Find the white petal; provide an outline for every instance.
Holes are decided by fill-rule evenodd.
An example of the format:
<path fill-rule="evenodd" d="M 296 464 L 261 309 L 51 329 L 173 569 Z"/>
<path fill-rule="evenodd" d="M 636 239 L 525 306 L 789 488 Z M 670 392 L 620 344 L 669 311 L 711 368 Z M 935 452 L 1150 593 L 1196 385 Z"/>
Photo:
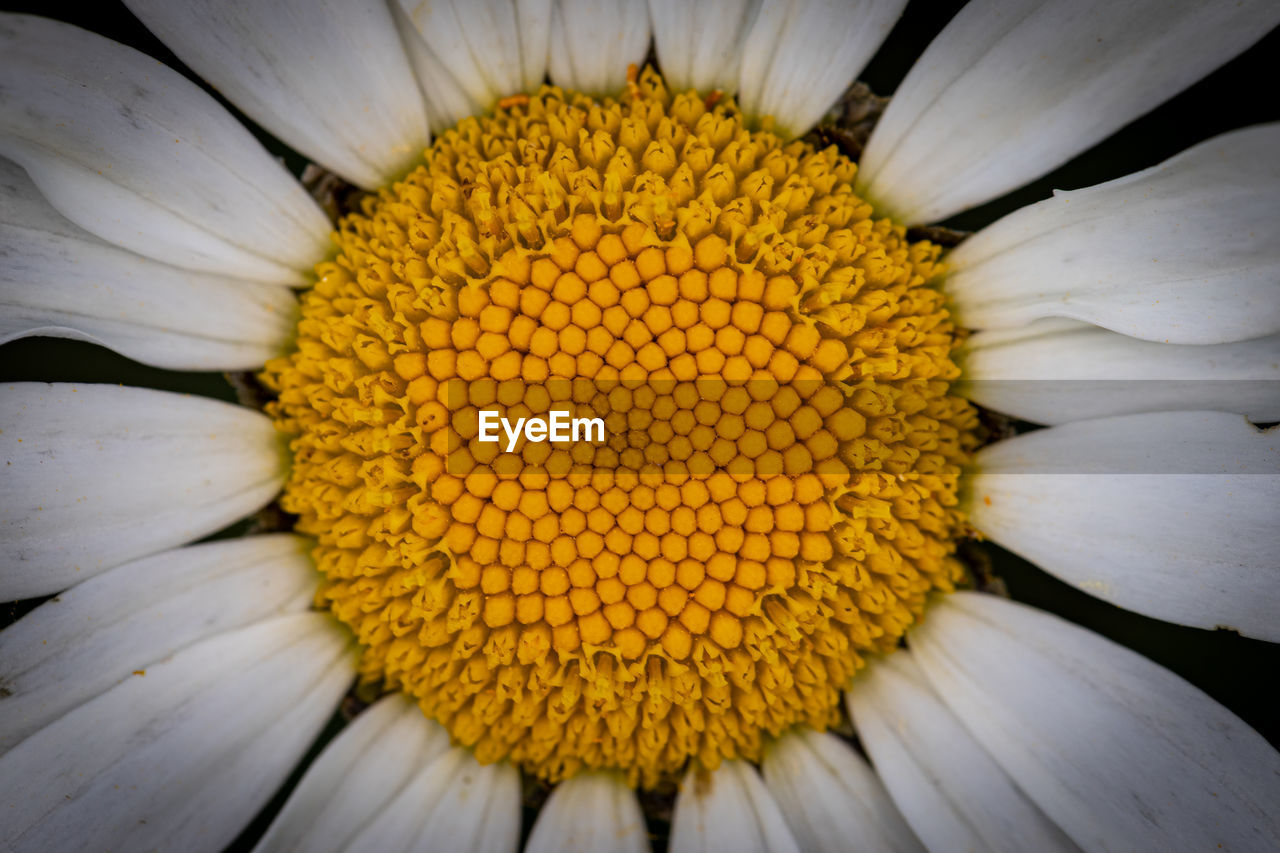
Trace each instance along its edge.
<path fill-rule="evenodd" d="M 262 507 L 276 494 L 284 478 L 285 461 L 282 443 L 268 417 L 224 402 L 151 390 L 104 385 L 17 383 L 0 390 L 0 453 L 6 475 L 0 481 L 0 566 L 0 599 L 7 600 L 56 592 L 124 562 L 200 538 Z"/>
<path fill-rule="evenodd" d="M 1033 432 L 987 447 L 977 454 L 969 487 L 969 519 L 978 530 L 1052 574 L 1118 606 L 1170 622 L 1204 628 L 1228 626 L 1246 635 L 1280 642 L 1280 575 L 1276 562 L 1280 539 L 1274 508 L 1280 496 L 1280 432 L 1258 431 L 1239 416 L 1210 411 L 1141 414 L 1073 423 Z"/>
<path fill-rule="evenodd" d="M 67 221 L 44 200 L 24 172 L 14 164 L 0 158 L 0 323 L 0 344 L 34 334 L 94 341 L 141 362 L 171 369 L 251 369 L 282 353 L 293 328 L 297 301 L 286 288 L 185 270 L 143 257 L 100 240 Z"/>
<path fill-rule="evenodd" d="M 166 0 L 128 0 L 127 5 L 179 58 L 259 124 L 298 151 L 362 187 L 372 189 L 403 173 L 421 156 L 430 139 L 421 97 L 387 5 L 379 0 L 193 0 L 177 3 Z"/>
<path fill-rule="evenodd" d="M 471 752 L 458 746 L 441 754 L 420 770 L 387 807 L 371 820 L 349 846 L 349 850 L 382 853 L 453 850 L 475 853 L 514 853 L 518 845 L 521 816 L 521 791 L 519 774 L 508 764 L 479 764 Z"/>
<path fill-rule="evenodd" d="M 802 850 L 838 853 L 849 850 L 886 851 L 917 851 L 923 849 L 874 772 L 855 751 L 837 737 L 805 728 L 800 728 L 767 746 L 762 765 L 764 781 L 778 804 L 795 839 Z"/>
<path fill-rule="evenodd" d="M 838 99 L 870 59 L 902 13 L 907 0 L 790 0 L 765 3 L 744 43 L 737 98 L 744 113 L 752 117 L 774 116 L 777 130 L 790 136 L 807 132 Z"/>
<path fill-rule="evenodd" d="M 963 380 L 955 385 L 955 391 L 984 406 L 1033 422 L 1052 424 L 1131 413 L 1193 409 L 1237 412 L 1259 423 L 1280 420 L 1280 334 L 1236 343 L 1197 346 L 1155 343 L 1140 340 L 1072 320 L 1045 319 L 1014 329 L 978 332 L 964 342 L 961 358 Z"/>
<path fill-rule="evenodd" d="M 743 45 L 760 11 L 763 0 L 703 0 L 697 3 L 686 0 L 648 0 L 656 54 L 663 76 L 674 92 L 692 88 L 704 93 L 720 90 L 735 92 L 738 87 L 738 73 L 741 65 Z"/>
<path fill-rule="evenodd" d="M 716 771 L 708 771 L 692 767 L 685 775 L 674 805 L 669 850 L 673 853 L 798 853 L 799 849 L 776 802 L 752 766 L 744 761 L 723 761 Z"/>
<path fill-rule="evenodd" d="M 625 83 L 628 65 L 643 63 L 649 45 L 650 27 L 646 5 L 636 0 L 553 0 L 548 61 L 551 80 L 555 85 L 571 88 L 592 95 L 616 95 Z"/>
<path fill-rule="evenodd" d="M 305 851 L 309 853 L 339 853 L 405 786 L 415 773 L 450 748 L 448 733 L 438 724 L 426 718 L 418 706 L 399 692 L 386 697 L 356 717 L 321 753 L 309 768 L 255 849 L 262 851 Z"/>
<path fill-rule="evenodd" d="M 960 11 L 914 65 L 876 127 L 863 154 L 858 185 L 863 193 L 903 222 L 934 222 L 1008 192 L 1046 173 L 1196 81 L 1250 46 L 1280 21 L 1280 6 L 1267 0 L 1221 3 L 1210 0 L 1047 0 L 973 0 Z"/>
<path fill-rule="evenodd" d="M 931 850 L 1006 851 L 1075 850 L 1075 846 L 1018 787 L 946 707 L 906 651 L 897 651 L 873 663 L 854 681 L 845 698 L 861 740 L 882 779 L 915 832 Z"/>
<path fill-rule="evenodd" d="M 9 749 L 27 735 L 146 667 L 195 642 L 280 613 L 309 609 L 319 580 L 303 539 L 281 534 L 222 541 L 173 550 L 119 566 L 78 585 L 40 606 L 0 634 L 0 752 Z"/>
<path fill-rule="evenodd" d="M 650 849 L 645 821 L 636 795 L 618 774 L 605 772 L 582 772 L 556 786 L 539 813 L 523 853 L 590 853 L 607 850 L 613 853 L 647 853 Z"/>
<path fill-rule="evenodd" d="M 226 110 L 192 82 L 141 53 L 75 27 L 38 17 L 0 15 L 0 75 L 6 96 L 0 104 L 0 155 L 20 163 L 56 210 L 92 234 L 143 255 L 187 269 L 292 284 L 326 254 L 329 226 L 323 214 L 297 183 Z"/>
<path fill-rule="evenodd" d="M 1280 826 L 1274 806 L 1280 799 L 1280 754 L 1236 716 L 1190 684 L 1135 652 L 1050 614 L 997 597 L 973 593 L 957 593 L 943 598 L 908 637 L 916 659 L 941 697 L 977 739 L 1039 807 L 1085 850 L 1259 850 L 1280 848 Z"/>
<path fill-rule="evenodd" d="M 546 76 L 551 9 L 551 0 L 453 0 L 449 2 L 432 2 L 428 0 L 396 0 L 400 13 L 397 17 L 410 25 L 412 33 L 404 33 L 409 52 L 425 51 L 437 68 L 448 69 L 442 80 L 431 75 L 431 66 L 418 57 L 415 61 L 423 91 L 429 103 L 435 100 L 435 91 L 441 87 L 455 87 L 467 104 L 467 113 L 449 116 L 450 125 L 467 116 L 491 111 L 498 99 L 519 93 L 536 91 Z"/>
<path fill-rule="evenodd" d="M 452 127 L 460 121 L 481 111 L 449 68 L 434 55 L 398 1 L 392 2 L 389 7 L 404 47 L 406 55 L 420 86 L 429 127 L 441 131 Z"/>
<path fill-rule="evenodd" d="M 958 322 L 970 328 L 1006 328 L 1020 326 L 1037 317 L 1059 316 L 1078 319 L 1149 341 L 1186 344 L 1212 344 L 1238 341 L 1280 332 L 1280 212 L 1275 201 L 1280 192 L 1280 123 L 1233 132 L 1208 140 L 1151 169 L 1087 189 L 1063 193 L 1009 215 L 965 241 L 947 258 L 950 271 L 944 286 L 955 307 Z"/>
<path fill-rule="evenodd" d="M 0 807 L 5 815 L 6 841 L 13 851 L 143 850 L 175 845 L 189 851 L 218 851 L 233 839 L 284 780 L 331 715 L 354 675 L 355 662 L 344 633 L 327 614 L 306 613 L 278 617 L 192 645 L 58 719 L 0 757 Z"/>

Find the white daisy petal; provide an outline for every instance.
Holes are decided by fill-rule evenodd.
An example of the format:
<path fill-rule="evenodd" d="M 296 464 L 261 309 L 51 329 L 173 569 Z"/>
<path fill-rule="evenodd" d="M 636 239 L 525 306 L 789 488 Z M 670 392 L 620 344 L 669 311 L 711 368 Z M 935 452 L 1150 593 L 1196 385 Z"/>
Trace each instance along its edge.
<path fill-rule="evenodd" d="M 859 191 L 903 222 L 937 221 L 1010 191 L 1044 174 L 1192 84 L 1256 42 L 1280 21 L 1280 5 L 1264 0 L 1221 3 L 1208 0 L 1135 0 L 1122 3 L 1100 0 L 973 0 L 961 10 L 913 66 L 872 134 L 860 163 Z"/>
<path fill-rule="evenodd" d="M 449 128 L 477 112 L 477 106 L 448 67 L 436 57 L 402 7 L 399 2 L 391 2 L 389 7 L 403 44 L 406 55 L 420 86 L 429 127 L 438 130 Z"/>
<path fill-rule="evenodd" d="M 1243 129 L 1208 140 L 1151 169 L 1090 188 L 1064 193 L 1013 213 L 969 238 L 947 257 L 950 271 L 945 286 L 960 324 L 977 329 L 1019 327 L 1038 317 L 1058 316 L 1079 319 L 1145 340 L 1184 344 L 1212 344 L 1238 341 L 1280 332 L 1280 218 L 1276 214 L 1276 198 L 1280 193 L 1280 123 Z"/>
<path fill-rule="evenodd" d="M 847 850 L 888 851 L 922 851 L 920 842 L 908 827 L 876 774 L 855 751 L 837 737 L 806 728 L 800 728 L 767 745 L 762 764 L 763 779 L 780 808 L 801 850 L 840 853 Z"/>
<path fill-rule="evenodd" d="M 271 0 L 193 0 L 177 3 L 166 0 L 126 0 L 131 11 L 183 61 L 255 121 L 288 145 L 360 186 L 372 189 L 403 173 L 422 153 L 429 141 L 426 118 L 419 90 L 388 8 L 382 0 Z"/>
<path fill-rule="evenodd" d="M 462 115 L 450 116 L 450 125 L 469 115 L 490 112 L 500 98 L 538 89 L 546 74 L 551 8 L 551 0 L 453 0 L 449 2 L 430 2 L 426 0 L 395 0 L 402 14 L 398 18 L 409 23 L 417 39 L 410 43 L 410 52 L 422 50 L 427 52 L 437 67 L 449 70 L 438 83 L 423 64 L 419 78 L 425 95 L 430 103 L 438 86 L 456 87 L 464 97 L 469 111 Z"/>
<path fill-rule="evenodd" d="M 956 593 L 941 600 L 908 638 L 917 661 L 943 700 L 1026 794 L 1082 848 L 1113 850 L 1267 850 L 1280 848 L 1280 823 L 1274 804 L 1280 800 L 1280 754 L 1246 724 L 1192 685 L 1133 651 L 1050 614 L 997 597 L 973 593 Z"/>
<path fill-rule="evenodd" d="M 519 773 L 507 763 L 480 765 L 471 752 L 460 747 L 453 747 L 441 754 L 420 770 L 387 807 L 371 820 L 349 845 L 348 849 L 384 853 L 428 853 L 442 849 L 470 851 L 474 853 L 514 853 L 518 846 L 521 818 L 521 793 Z"/>
<path fill-rule="evenodd" d="M 625 83 L 628 65 L 643 63 L 649 45 L 650 27 L 647 6 L 636 0 L 554 0 L 552 9 L 548 63 L 552 83 L 593 95 L 616 95 Z"/>
<path fill-rule="evenodd" d="M 278 617 L 200 642 L 150 667 L 55 721 L 0 757 L 0 805 L 5 815 L 7 848 L 15 851 L 142 850 L 168 845 L 180 838 L 184 851 L 221 850 L 279 787 L 325 724 L 354 675 L 355 663 L 346 636 L 326 614 L 305 613 Z"/>
<path fill-rule="evenodd" d="M 843 93 L 874 54 L 901 14 L 907 0 L 789 0 L 764 3 L 744 44 L 737 89 L 739 105 L 747 116 L 760 117 L 770 115 L 776 119 L 776 130 L 789 135 L 801 135 L 810 129 Z"/>
<path fill-rule="evenodd" d="M 520 43 L 521 68 L 520 72 L 524 90 L 534 91 L 545 82 L 548 71 L 551 12 L 552 0 L 515 0 Z"/>
<path fill-rule="evenodd" d="M 1213 412 L 1143 413 L 1074 423 L 1022 435 L 985 448 L 976 455 L 969 485 L 969 519 L 979 531 L 1058 577 L 1116 605 L 1163 620 L 1208 629 L 1226 625 L 1248 636 L 1280 642 L 1280 577 L 1275 560 L 1280 548 L 1280 525 L 1275 524 L 1275 505 L 1280 496 L 1280 433 L 1258 431 L 1240 416 Z"/>
<path fill-rule="evenodd" d="M 1033 422 L 1053 424 L 1131 413 L 1195 409 L 1238 412 L 1259 423 L 1280 420 L 1280 334 L 1228 344 L 1194 346 L 1147 342 L 1076 321 L 1049 318 L 1014 329 L 979 332 L 966 340 L 960 355 L 963 379 L 953 389 L 983 406 Z"/>
<path fill-rule="evenodd" d="M 251 369 L 280 354 L 293 330 L 296 300 L 286 288 L 189 271 L 146 258 L 106 243 L 79 228 L 52 209 L 20 167 L 0 158 L 0 336 L 0 344 L 31 335 L 67 337 L 99 343 L 136 360 L 156 366 L 182 370 Z"/>
<path fill-rule="evenodd" d="M 692 88 L 707 94 L 717 89 L 732 92 L 737 91 L 743 46 L 764 0 L 707 0 L 700 2 L 685 0 L 648 0 L 656 54 L 663 76 L 674 91 Z"/>
<path fill-rule="evenodd" d="M 650 849 L 644 817 L 635 793 L 618 774 L 605 772 L 582 772 L 556 786 L 539 812 L 523 853 L 590 853 L 607 850 L 613 853 L 647 853 Z"/>
<path fill-rule="evenodd" d="M 877 772 L 912 827 L 930 850 L 1006 851 L 1078 849 L 1016 785 L 937 696 L 907 652 L 897 651 L 873 663 L 855 680 L 845 698 L 862 743 L 873 760 Z"/>
<path fill-rule="evenodd" d="M 0 753 L 10 748 L 27 735 L 148 666 L 199 640 L 281 613 L 306 610 L 311 604 L 319 578 L 307 554 L 308 542 L 297 537 L 281 534 L 216 542 L 168 551 L 115 568 L 74 587 L 42 605 L 0 633 L 0 682 L 6 690 L 0 696 Z"/>
<path fill-rule="evenodd" d="M 797 853 L 799 849 L 776 802 L 752 766 L 744 761 L 725 761 L 714 772 L 691 767 L 684 777 L 674 805 L 669 850 L 673 853 Z"/>
<path fill-rule="evenodd" d="M 139 52 L 67 24 L 35 17 L 0 14 L 0 81 L 6 96 L 0 104 L 0 155 L 21 164 L 53 208 L 97 237 L 149 257 L 187 269 L 292 284 L 327 251 L 329 224 L 317 206 L 289 175 L 231 115 L 195 84 Z"/>
<path fill-rule="evenodd" d="M 309 853 L 337 853 L 395 797 L 420 768 L 429 764 L 449 748 L 449 735 L 440 725 L 426 718 L 419 707 L 401 692 L 386 697 L 356 717 L 321 753 L 309 768 L 255 849 L 261 851 L 305 851 Z"/>
<path fill-rule="evenodd" d="M 0 394 L 0 456 L 6 468 L 0 487 L 3 506 L 0 522 L 0 601 L 53 593 L 124 562 L 195 540 L 257 510 L 272 498 L 284 480 L 285 452 L 270 420 L 261 414 L 222 402 L 152 390 L 103 385 L 21 383 L 5 386 Z"/>

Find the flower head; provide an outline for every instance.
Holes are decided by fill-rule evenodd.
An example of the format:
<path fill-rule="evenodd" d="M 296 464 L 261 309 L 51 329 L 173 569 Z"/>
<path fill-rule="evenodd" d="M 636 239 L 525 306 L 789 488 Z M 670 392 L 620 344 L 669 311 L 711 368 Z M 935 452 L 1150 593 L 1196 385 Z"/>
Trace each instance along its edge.
<path fill-rule="evenodd" d="M 1280 303 L 1275 293 L 1280 133 L 1271 125 L 1224 134 L 1144 172 L 1028 206 L 947 249 L 907 229 L 975 206 L 1041 175 L 1249 46 L 1280 19 L 1267 3 L 1178 3 L 1151 26 L 1156 3 L 973 2 L 954 18 L 905 79 L 860 153 L 807 135 L 876 50 L 903 3 L 515 0 L 445 3 L 133 2 L 129 6 L 187 65 L 283 143 L 326 169 L 335 223 L 223 108 L 192 82 L 129 49 L 44 18 L 0 17 L 0 333 L 85 337 L 165 368 L 254 370 L 268 392 L 262 411 L 142 389 L 19 383 L 0 400 L 0 441 L 9 471 L 0 589 L 17 599 L 60 593 L 0 634 L 0 800 L 14 848 L 225 846 L 291 772 L 349 688 L 348 723 L 309 766 L 261 841 L 265 849 L 515 849 L 523 791 L 552 790 L 529 833 L 527 850 L 646 848 L 646 827 L 674 796 L 671 849 L 1040 848 L 1274 843 L 1278 753 L 1228 710 L 1149 660 L 1063 620 L 972 587 L 960 543 L 988 535 L 1089 593 L 1149 616 L 1276 640 L 1275 440 L 1240 417 L 1274 421 Z M 274 532 L 180 547 L 255 511 L 276 497 L 291 519 Z M 1055 426 L 991 443 L 976 405 Z M 559 415 L 589 427 L 558 438 Z"/>

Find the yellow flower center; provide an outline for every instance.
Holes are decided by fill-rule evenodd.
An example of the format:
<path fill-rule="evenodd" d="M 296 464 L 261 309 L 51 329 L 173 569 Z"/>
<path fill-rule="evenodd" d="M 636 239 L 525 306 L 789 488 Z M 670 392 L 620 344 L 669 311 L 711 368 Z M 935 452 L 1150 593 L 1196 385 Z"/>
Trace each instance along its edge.
<path fill-rule="evenodd" d="M 693 93 L 671 96 L 651 71 L 617 100 L 598 101 L 550 87 L 441 135 L 418 170 L 372 197 L 339 225 L 336 259 L 318 265 L 318 284 L 304 297 L 295 353 L 267 366 L 277 423 L 293 437 L 294 465 L 283 503 L 317 544 L 323 603 L 353 629 L 363 646 L 362 678 L 409 693 L 483 762 L 506 758 L 553 782 L 586 767 L 621 767 L 635 784 L 653 785 L 694 757 L 711 768 L 727 757 L 759 758 L 763 737 L 802 723 L 823 729 L 838 719 L 839 695 L 868 653 L 892 650 L 934 590 L 948 590 L 962 573 L 953 556 L 959 469 L 973 443 L 974 412 L 948 391 L 954 331 L 935 289 L 937 246 L 913 242 L 851 192 L 855 166 L 838 153 L 748 130 L 730 102 L 710 107 Z M 604 434 L 567 441 L 483 439 L 482 414 L 544 421 L 552 411 L 604 421 Z"/>

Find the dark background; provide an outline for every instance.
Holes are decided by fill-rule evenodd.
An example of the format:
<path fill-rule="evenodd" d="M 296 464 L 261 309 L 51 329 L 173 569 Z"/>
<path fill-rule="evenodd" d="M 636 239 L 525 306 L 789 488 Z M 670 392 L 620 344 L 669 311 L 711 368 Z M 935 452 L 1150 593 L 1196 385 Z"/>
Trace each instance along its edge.
<path fill-rule="evenodd" d="M 1247 639 L 1226 631 L 1213 632 L 1170 625 L 1115 608 L 1058 581 L 1019 558 L 987 542 L 981 546 L 1013 598 L 1060 615 L 1127 646 L 1173 670 L 1227 706 L 1275 744 L 1280 744 L 1280 719 L 1275 711 L 1274 676 L 1280 669 L 1280 646 Z M 1204 139 L 1232 129 L 1280 119 L 1280 98 L 1275 97 L 1274 85 L 1280 78 L 1280 29 L 1207 78 L 1039 181 L 943 223 L 960 229 L 974 230 L 1019 207 L 1049 197 L 1053 189 L 1071 189 L 1097 184 L 1155 164 Z M 193 393 L 234 401 L 235 395 L 220 373 L 180 373 L 143 366 L 94 345 L 54 339 L 25 339 L 0 347 L 0 382 L 31 380 L 117 383 Z M 963 3 L 918 0 L 909 4 L 905 14 L 860 78 L 878 95 L 891 95 L 914 61 Z M 5 10 L 29 12 L 68 21 L 134 47 L 195 77 L 118 2 L 84 4 L 72 2 L 4 3 Z M 227 104 L 297 175 L 306 161 L 265 133 Z M 247 831 L 236 847 L 255 838 L 279 804 L 279 797 Z M 0 624 L 5 624 L 31 607 L 29 603 L 0 604 Z"/>

